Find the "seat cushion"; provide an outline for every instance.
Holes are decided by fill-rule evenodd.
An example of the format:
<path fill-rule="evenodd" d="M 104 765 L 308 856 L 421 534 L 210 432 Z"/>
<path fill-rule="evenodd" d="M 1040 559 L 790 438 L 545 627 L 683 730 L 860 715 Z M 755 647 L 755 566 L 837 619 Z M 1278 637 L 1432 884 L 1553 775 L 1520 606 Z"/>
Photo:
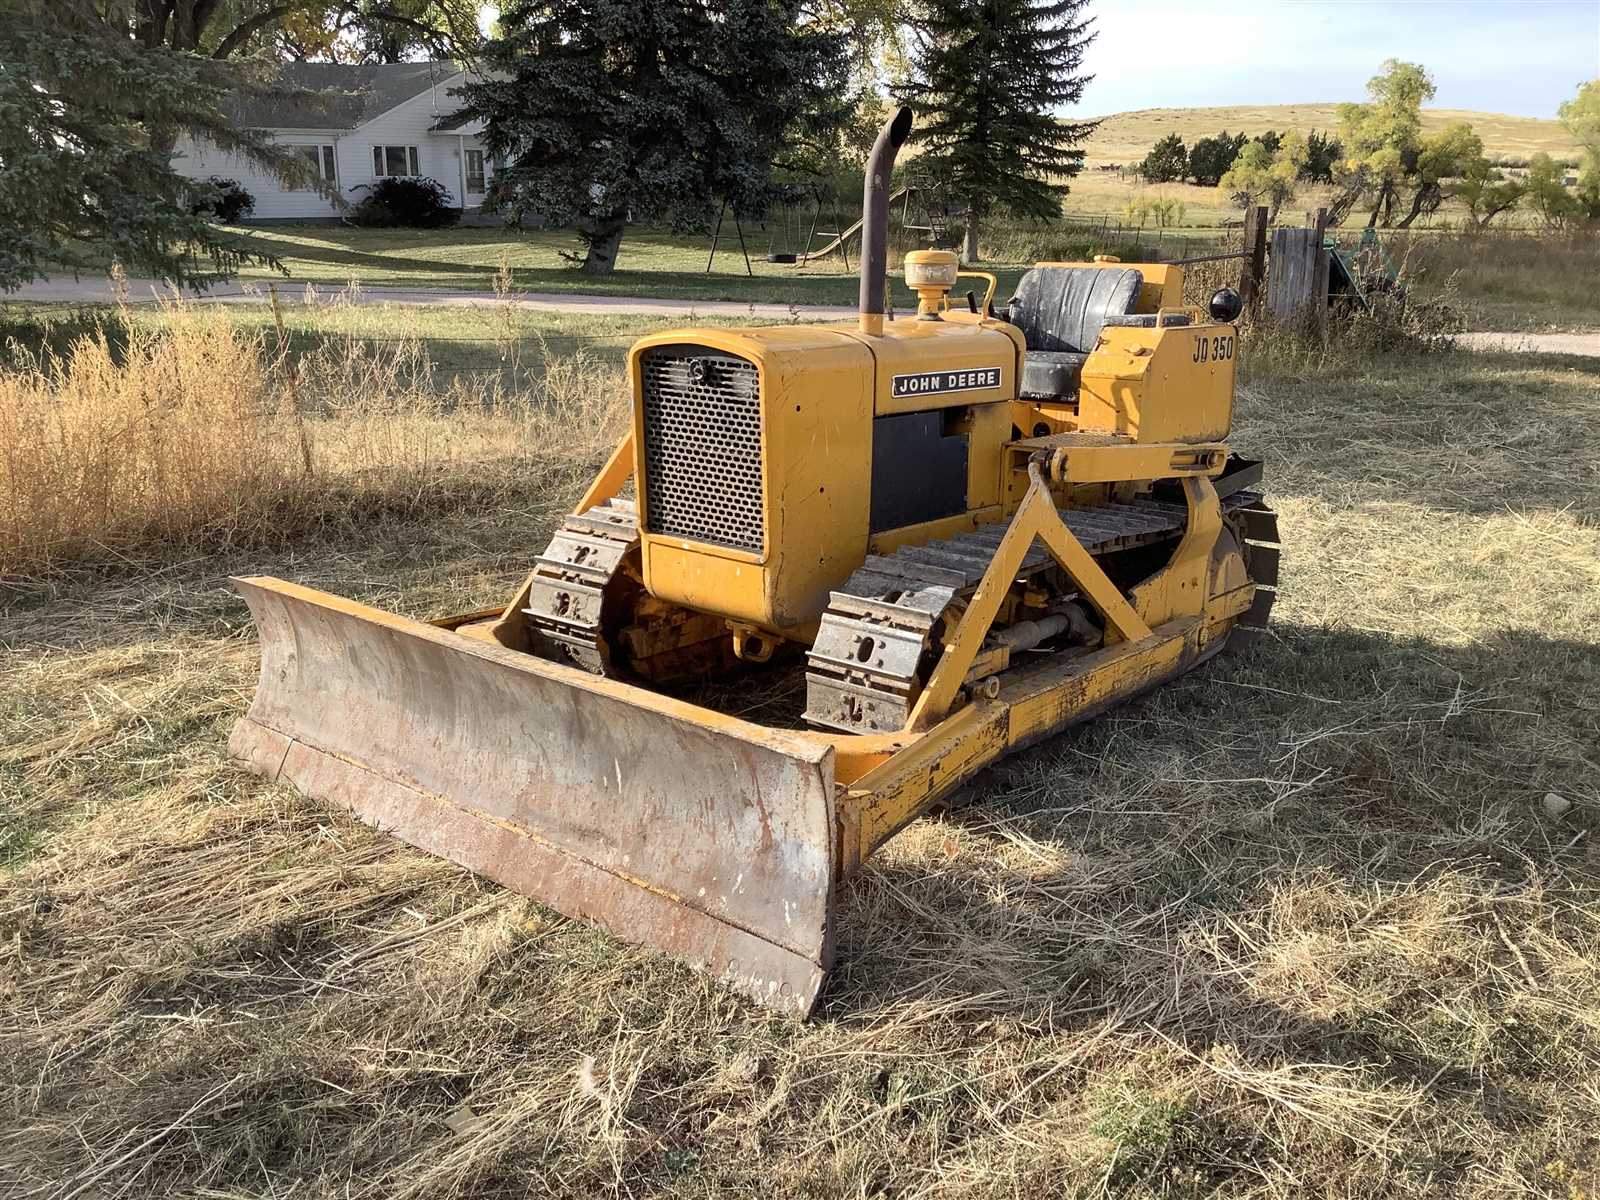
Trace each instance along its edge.
<path fill-rule="evenodd" d="M 1036 267 L 1024 273 L 1006 309 L 1006 319 L 1023 331 L 1027 351 L 1058 351 L 1085 354 L 1093 350 L 1107 317 L 1132 313 L 1143 283 L 1142 274 L 1137 269 L 1109 267 Z"/>
<path fill-rule="evenodd" d="M 1088 357 L 1087 353 L 1064 351 L 1034 350 L 1030 348 L 1025 354 L 1019 390 L 1024 397 L 1053 397 L 1074 394 L 1078 391 L 1081 370 Z"/>

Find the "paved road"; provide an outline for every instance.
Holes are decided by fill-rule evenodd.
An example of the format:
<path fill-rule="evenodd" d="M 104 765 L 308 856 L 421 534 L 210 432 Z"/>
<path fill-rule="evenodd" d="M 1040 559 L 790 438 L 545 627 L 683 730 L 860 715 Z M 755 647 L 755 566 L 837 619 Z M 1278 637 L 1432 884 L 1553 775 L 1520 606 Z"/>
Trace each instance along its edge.
<path fill-rule="evenodd" d="M 853 307 L 677 299 L 638 298 L 566 293 L 518 292 L 514 303 L 527 310 L 670 316 L 742 316 L 779 319 L 791 316 L 811 320 L 847 319 L 855 314 Z M 350 293 L 336 287 L 320 287 L 309 293 L 302 284 L 278 283 L 279 296 L 289 302 L 303 302 L 310 293 L 323 303 L 344 302 L 430 306 L 482 307 L 504 303 L 494 292 L 409 288 L 372 288 Z M 1462 344 L 1474 349 L 1600 356 L 1600 330 L 1580 333 L 1521 333 L 1477 332 L 1461 335 Z M 22 301 L 80 303 L 112 303 L 116 296 L 109 280 L 85 278 L 77 280 L 61 279 L 26 285 L 14 296 Z M 266 302 L 266 285 L 238 282 L 219 285 L 204 295 L 186 292 L 184 297 L 208 302 L 243 304 Z M 153 303 L 157 297 L 171 297 L 171 289 L 147 279 L 128 280 L 128 298 L 135 303 Z"/>
<path fill-rule="evenodd" d="M 543 292 L 516 292 L 517 306 L 534 311 L 580 311 L 616 314 L 678 316 L 687 314 L 781 318 L 797 315 L 813 320 L 843 319 L 855 315 L 854 307 L 679 299 L 642 298 Z M 352 293 L 336 287 L 317 287 L 309 294 L 302 283 L 278 283 L 279 298 L 287 302 L 303 302 L 311 293 L 322 303 L 344 302 L 428 306 L 485 307 L 505 303 L 493 292 L 397 288 L 362 289 Z M 23 301 L 63 303 L 112 303 L 117 297 L 111 281 L 85 278 L 79 280 L 59 279 L 24 286 L 13 298 Z M 184 290 L 183 298 L 205 302 L 238 304 L 265 303 L 268 293 L 266 284 L 236 282 L 218 285 L 203 295 Z M 134 279 L 127 282 L 128 299 L 134 303 L 154 303 L 157 298 L 171 298 L 173 290 L 152 280 Z"/>

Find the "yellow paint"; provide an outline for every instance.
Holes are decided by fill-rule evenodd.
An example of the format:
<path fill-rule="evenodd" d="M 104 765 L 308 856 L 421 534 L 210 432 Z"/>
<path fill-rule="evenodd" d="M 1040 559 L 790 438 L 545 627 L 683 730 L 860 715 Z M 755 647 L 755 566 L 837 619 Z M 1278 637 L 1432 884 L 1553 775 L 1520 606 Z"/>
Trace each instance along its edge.
<path fill-rule="evenodd" d="M 1114 431 L 1144 442 L 1218 442 L 1230 433 L 1238 340 L 1235 326 L 1215 323 L 1157 328 L 1106 327 L 1099 344 L 1082 367 L 1077 419 L 1079 429 Z"/>
<path fill-rule="evenodd" d="M 1136 641 L 1149 635 L 1148 626 L 1063 522 L 1041 473 L 1036 466 L 1030 468 L 1031 486 L 921 694 L 910 715 L 909 729 L 922 732 L 945 717 L 970 669 L 1034 540 L 1042 540 L 1083 596 L 1106 619 L 1108 635 L 1113 631 L 1123 640 Z"/>
<path fill-rule="evenodd" d="M 638 354 L 650 346 L 689 343 L 736 354 L 756 364 L 761 383 L 765 551 L 754 554 L 644 533 L 645 585 L 658 598 L 726 617 L 747 636 L 764 629 L 807 641 L 828 596 L 870 554 L 923 544 L 997 522 L 1008 523 L 1001 545 L 947 640 L 904 731 L 869 735 L 785 731 L 782 739 L 830 754 L 839 790 L 837 872 L 846 875 L 880 843 L 965 779 L 1010 750 L 1137 693 L 1212 653 L 1254 593 L 1210 482 L 1225 466 L 1234 382 L 1233 355 L 1217 352 L 1235 328 L 1210 322 L 1150 329 L 1109 326 L 1085 366 L 1080 395 L 1043 405 L 1017 401 L 1016 383 L 1024 348 L 1020 330 L 948 303 L 948 257 L 934 255 L 927 264 L 922 315 L 869 324 L 746 330 L 684 330 L 656 335 L 637 344 L 630 360 L 639 423 Z M 951 408 L 969 444 L 966 510 L 951 517 L 869 535 L 872 421 L 878 416 Z M 1102 647 L 1004 667 L 997 697 L 971 700 L 962 691 L 1007 600 L 1023 559 L 1035 541 L 1044 544 L 1082 599 L 1101 613 L 1107 632 Z M 1178 479 L 1189 507 L 1188 526 L 1167 564 L 1125 595 L 1064 525 L 1058 506 L 1133 497 L 1159 479 Z M 1182 269 L 1154 264 L 1103 264 L 1136 267 L 1145 277 L 1137 308 L 1162 317 L 1181 306 Z M 894 376 L 987 369 L 999 372 L 992 386 L 895 394 Z M 637 481 L 640 449 L 624 444 L 590 489 L 593 496 L 611 495 L 625 480 L 630 452 Z M 698 724 L 745 734 L 744 722 L 685 705 Z M 598 681 L 619 696 L 654 695 L 628 685 Z M 640 487 L 641 522 L 648 528 L 649 488 Z"/>
<path fill-rule="evenodd" d="M 886 325 L 881 336 L 861 341 L 870 345 L 875 362 L 874 413 L 883 415 L 1012 400 L 1015 396 L 1019 358 L 1017 345 L 1005 324 L 953 311 L 942 321 L 923 321 L 912 315 Z M 974 372 L 992 368 L 999 370 L 998 386 L 895 396 L 894 376 L 913 376 L 931 372 Z"/>
<path fill-rule="evenodd" d="M 889 554 L 902 546 L 919 545 L 952 537 L 1004 519 L 1006 514 L 999 504 L 916 525 L 906 526 L 872 535 L 869 542 L 869 551 L 874 554 Z"/>
<path fill-rule="evenodd" d="M 1176 444 L 1142 444 L 1128 441 L 1125 434 L 1067 434 L 1014 441 L 1009 448 L 1014 461 L 1042 451 L 1049 455 L 1048 475 L 1056 484 L 1077 485 L 1172 478 L 1188 474 L 1219 475 L 1226 466 L 1228 448 L 1225 443 Z"/>
<path fill-rule="evenodd" d="M 662 599 L 735 618 L 776 633 L 792 633 L 817 619 L 827 601 L 827 594 L 859 566 L 866 553 L 870 474 L 873 354 L 863 340 L 831 328 L 794 326 L 737 331 L 708 329 L 667 332 L 640 340 L 629 355 L 637 429 L 642 422 L 642 393 L 638 364 L 641 353 L 652 346 L 691 344 L 708 346 L 756 363 L 761 397 L 764 537 L 765 552 L 758 554 L 650 533 L 648 480 L 638 461 L 643 573 L 647 590 Z"/>
<path fill-rule="evenodd" d="M 633 473 L 635 464 L 634 437 L 631 430 L 622 439 L 580 500 L 573 512 L 581 514 L 615 497 Z"/>

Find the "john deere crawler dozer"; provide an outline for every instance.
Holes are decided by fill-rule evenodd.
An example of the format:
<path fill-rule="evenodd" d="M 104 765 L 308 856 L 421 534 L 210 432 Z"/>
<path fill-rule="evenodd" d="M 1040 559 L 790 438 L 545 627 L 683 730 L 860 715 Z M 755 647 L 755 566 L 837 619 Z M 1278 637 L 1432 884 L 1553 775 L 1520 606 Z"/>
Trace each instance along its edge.
<path fill-rule="evenodd" d="M 425 624 L 272 578 L 237 579 L 259 628 L 263 674 L 252 707 L 233 732 L 232 753 L 262 775 L 348 807 L 385 830 L 620 936 L 679 956 L 775 1007 L 809 1013 L 832 963 L 834 892 L 886 839 L 995 760 L 1193 668 L 1266 619 L 1277 577 L 1276 519 L 1255 490 L 1261 467 L 1229 454 L 1237 299 L 1219 292 L 1209 313 L 1183 306 L 1180 268 L 1113 261 L 1038 264 L 998 312 L 971 292 L 953 304 L 955 256 L 928 250 L 906 258 L 918 312 L 885 319 L 888 173 L 912 120 L 904 109 L 881 132 L 868 169 L 859 320 L 845 324 L 670 332 L 644 338 L 630 351 L 633 427 L 504 607 Z M 755 693 L 776 697 L 758 721 L 731 711 Z"/>

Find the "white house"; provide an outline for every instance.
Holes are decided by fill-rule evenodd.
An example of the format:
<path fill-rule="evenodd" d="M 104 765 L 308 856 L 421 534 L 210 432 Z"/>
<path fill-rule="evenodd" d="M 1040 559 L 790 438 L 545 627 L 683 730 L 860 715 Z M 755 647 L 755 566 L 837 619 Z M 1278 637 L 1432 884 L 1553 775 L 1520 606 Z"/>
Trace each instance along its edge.
<path fill-rule="evenodd" d="M 493 167 L 480 141 L 481 122 L 465 120 L 460 98 L 452 92 L 467 79 L 463 71 L 450 61 L 367 65 L 296 63 L 283 67 L 284 82 L 306 93 L 272 101 L 241 97 L 231 115 L 241 127 L 265 131 L 279 144 L 299 148 L 321 178 L 332 183 L 351 205 L 367 194 L 362 189 L 382 176 L 425 176 L 437 180 L 450 192 L 455 205 L 469 210 L 482 205 Z M 248 161 L 222 152 L 211 144 L 183 138 L 175 150 L 174 169 L 191 178 L 234 178 L 256 199 L 251 221 L 276 221 L 327 218 L 340 215 L 333 202 L 315 190 L 292 188 Z"/>

